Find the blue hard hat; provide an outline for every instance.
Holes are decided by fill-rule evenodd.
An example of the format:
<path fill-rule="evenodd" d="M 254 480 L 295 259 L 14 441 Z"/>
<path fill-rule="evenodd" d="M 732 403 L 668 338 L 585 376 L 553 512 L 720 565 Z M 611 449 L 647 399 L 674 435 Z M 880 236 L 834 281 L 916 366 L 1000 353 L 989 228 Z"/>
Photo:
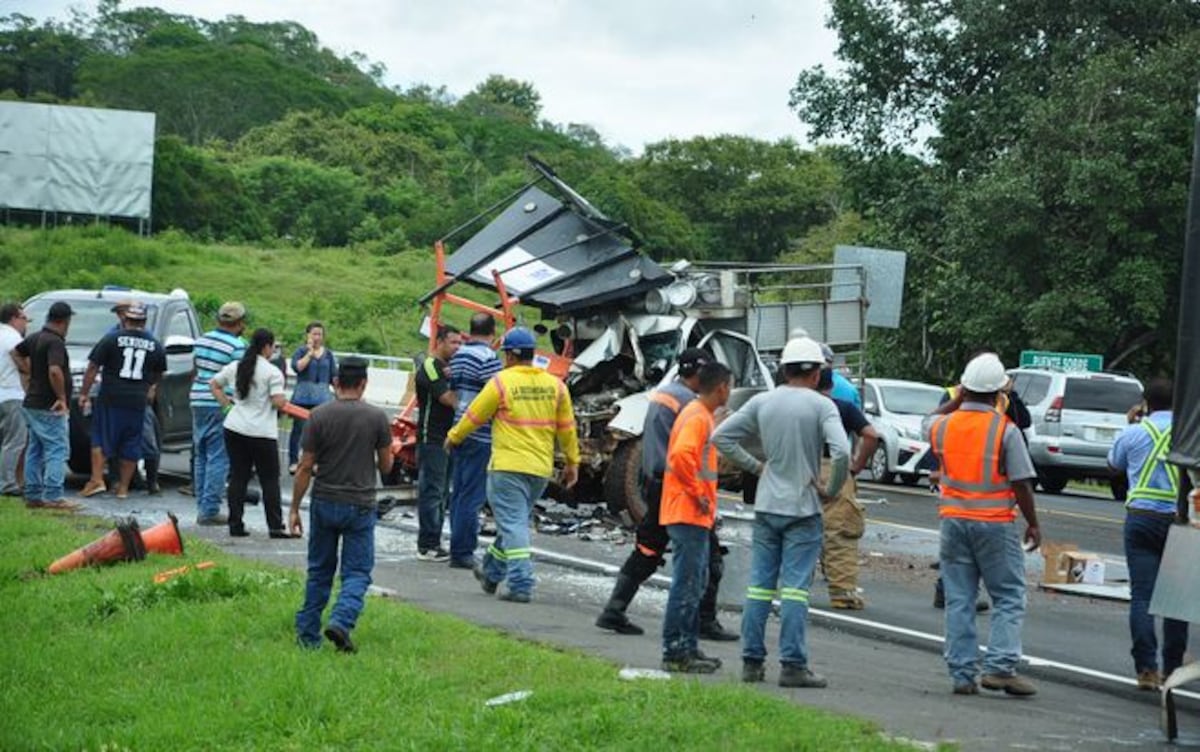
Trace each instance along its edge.
<path fill-rule="evenodd" d="M 516 350 L 532 350 L 536 349 L 536 340 L 534 335 L 529 329 L 522 327 L 515 327 L 507 332 L 503 337 L 500 349 L 505 351 Z"/>

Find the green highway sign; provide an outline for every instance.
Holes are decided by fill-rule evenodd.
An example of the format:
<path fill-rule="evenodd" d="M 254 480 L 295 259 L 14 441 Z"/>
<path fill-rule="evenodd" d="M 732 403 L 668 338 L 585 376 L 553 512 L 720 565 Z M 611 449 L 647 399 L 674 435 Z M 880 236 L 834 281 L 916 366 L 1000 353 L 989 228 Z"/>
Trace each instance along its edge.
<path fill-rule="evenodd" d="M 1096 354 L 1085 354 L 1027 350 L 1020 353 L 1020 368 L 1047 368 L 1068 371 L 1079 371 L 1098 372 L 1103 371 L 1103 356 Z"/>

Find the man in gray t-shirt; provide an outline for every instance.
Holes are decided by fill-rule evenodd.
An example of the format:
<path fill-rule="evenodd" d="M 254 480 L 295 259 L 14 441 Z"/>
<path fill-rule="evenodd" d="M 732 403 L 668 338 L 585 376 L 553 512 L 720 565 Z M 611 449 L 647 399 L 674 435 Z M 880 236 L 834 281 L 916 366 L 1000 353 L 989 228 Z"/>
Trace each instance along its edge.
<path fill-rule="evenodd" d="M 785 687 L 825 687 L 826 680 L 809 669 L 805 634 L 811 578 L 822 546 L 822 500 L 833 497 L 845 482 L 849 460 L 849 443 L 835 404 L 816 390 L 825 358 L 819 344 L 806 336 L 789 340 L 780 358 L 786 384 L 753 398 L 717 428 L 711 440 L 718 450 L 741 468 L 761 477 L 756 492 L 752 559 L 742 623 L 743 682 L 760 682 L 765 678 L 765 625 L 777 592 L 781 602 L 780 659 L 782 665 L 778 683 Z M 822 448 L 828 445 L 831 463 L 830 476 L 824 489 L 819 486 Z M 754 436 L 760 437 L 766 461 L 755 458 L 740 443 Z"/>
<path fill-rule="evenodd" d="M 371 578 L 374 561 L 375 495 L 378 473 L 388 474 L 392 465 L 390 429 L 385 411 L 361 401 L 367 385 L 367 361 L 349 356 L 339 364 L 335 385 L 337 399 L 313 410 L 302 438 L 303 453 L 297 469 L 289 515 L 289 531 L 295 536 L 303 533 L 299 507 L 315 474 L 310 510 L 306 595 L 304 604 L 296 616 L 297 641 L 303 648 L 321 647 L 321 616 L 327 604 L 338 565 L 339 542 L 341 546 L 342 587 L 323 634 L 342 652 L 356 651 L 350 635 L 357 622 Z"/>

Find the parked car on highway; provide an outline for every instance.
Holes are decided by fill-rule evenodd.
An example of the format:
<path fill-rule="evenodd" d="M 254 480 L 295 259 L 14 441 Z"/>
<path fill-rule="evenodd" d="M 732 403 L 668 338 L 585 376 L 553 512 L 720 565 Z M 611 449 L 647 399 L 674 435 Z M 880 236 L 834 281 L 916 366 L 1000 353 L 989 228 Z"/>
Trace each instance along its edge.
<path fill-rule="evenodd" d="M 1049 493 L 1059 493 L 1070 480 L 1093 478 L 1112 481 L 1113 475 L 1107 465 L 1107 455 L 1117 435 L 1128 425 L 1127 412 L 1142 400 L 1142 383 L 1132 376 L 1114 373 L 1068 372 L 1045 369 L 1010 369 L 1015 389 L 1030 410 L 1031 426 L 1026 432 L 1031 457 L 1038 472 L 1038 484 Z M 1124 495 L 1114 486 L 1114 495 Z"/>
<path fill-rule="evenodd" d="M 155 411 L 159 423 L 164 450 L 182 450 L 190 447 L 192 428 L 189 394 L 193 367 L 192 356 L 195 340 L 201 333 L 198 316 L 186 292 L 178 288 L 169 294 L 153 293 L 125 288 L 107 287 L 101 290 L 59 290 L 40 293 L 24 302 L 24 309 L 31 321 L 31 327 L 41 327 L 51 304 L 57 301 L 68 301 L 74 313 L 66 340 L 72 370 L 73 398 L 70 407 L 70 452 L 68 464 L 73 472 L 88 473 L 90 468 L 90 417 L 80 413 L 77 399 L 91 348 L 118 322 L 111 308 L 120 300 L 133 298 L 147 307 L 146 329 L 163 344 L 167 357 L 167 369 L 158 387 Z"/>
<path fill-rule="evenodd" d="M 901 380 L 868 378 L 864 380 L 863 399 L 864 411 L 881 438 L 867 468 L 871 480 L 890 484 L 896 477 L 908 485 L 914 485 L 935 466 L 929 443 L 923 440 L 921 430 L 922 420 L 937 408 L 945 392 L 943 388 L 926 383 Z"/>

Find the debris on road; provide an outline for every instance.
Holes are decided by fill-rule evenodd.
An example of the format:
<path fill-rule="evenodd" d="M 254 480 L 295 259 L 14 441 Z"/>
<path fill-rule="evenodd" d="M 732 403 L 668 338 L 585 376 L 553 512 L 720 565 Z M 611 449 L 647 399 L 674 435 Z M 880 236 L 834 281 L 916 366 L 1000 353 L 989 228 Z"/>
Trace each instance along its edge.
<path fill-rule="evenodd" d="M 494 707 L 523 701 L 530 697 L 534 693 L 530 690 L 521 690 L 504 694 L 485 701 L 485 706 Z"/>

